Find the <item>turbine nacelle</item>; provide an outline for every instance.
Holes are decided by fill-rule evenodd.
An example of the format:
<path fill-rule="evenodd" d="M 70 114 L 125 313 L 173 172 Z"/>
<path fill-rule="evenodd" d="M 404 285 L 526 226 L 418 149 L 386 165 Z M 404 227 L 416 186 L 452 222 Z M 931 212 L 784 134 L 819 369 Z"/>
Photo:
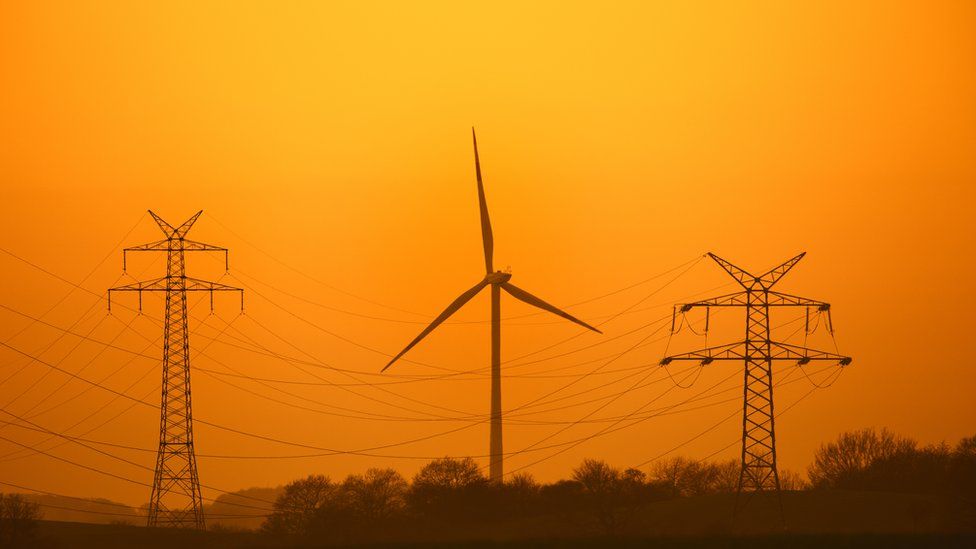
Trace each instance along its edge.
<path fill-rule="evenodd" d="M 507 282 L 512 278 L 512 274 L 510 273 L 500 271 L 496 271 L 486 275 L 483 281 L 485 284 L 499 285 L 503 284 Z"/>

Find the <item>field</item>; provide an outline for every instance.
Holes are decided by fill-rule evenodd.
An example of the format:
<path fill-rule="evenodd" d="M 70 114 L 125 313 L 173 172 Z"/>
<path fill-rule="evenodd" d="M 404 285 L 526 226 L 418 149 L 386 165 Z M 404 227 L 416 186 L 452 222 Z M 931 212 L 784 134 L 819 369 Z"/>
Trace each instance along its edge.
<path fill-rule="evenodd" d="M 778 521 L 774 501 L 752 501 L 733 523 L 731 515 L 733 497 L 715 496 L 679 499 L 655 503 L 635 510 L 627 517 L 615 537 L 601 536 L 586 517 L 553 515 L 540 519 L 481 525 L 470 525 L 463 528 L 416 531 L 408 535 L 392 535 L 387 539 L 356 546 L 439 547 L 645 547 L 975 547 L 976 537 L 972 515 L 948 508 L 938 499 L 926 496 L 838 491 L 834 492 L 796 492 L 783 495 L 788 527 L 784 528 Z M 37 548 L 172 548 L 185 549 L 208 548 L 258 548 L 321 547 L 330 544 L 274 539 L 255 532 L 218 529 L 206 532 L 171 531 L 131 526 L 44 521 L 39 527 Z"/>

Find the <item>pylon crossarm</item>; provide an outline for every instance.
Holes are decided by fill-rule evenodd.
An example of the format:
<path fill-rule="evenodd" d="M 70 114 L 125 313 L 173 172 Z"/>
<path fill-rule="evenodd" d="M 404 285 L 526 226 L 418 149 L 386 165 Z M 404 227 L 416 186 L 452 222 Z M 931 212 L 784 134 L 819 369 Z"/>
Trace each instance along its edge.
<path fill-rule="evenodd" d="M 747 300 L 748 296 L 747 292 L 737 292 L 730 294 L 724 295 L 695 302 L 679 304 L 679 312 L 686 312 L 696 307 L 716 307 L 745 306 L 749 303 Z"/>
<path fill-rule="evenodd" d="M 127 247 L 123 250 L 124 253 L 142 251 L 168 251 L 170 239 L 161 240 L 139 245 Z"/>
<path fill-rule="evenodd" d="M 187 233 L 190 229 L 195 223 L 202 214 L 204 210 L 200 210 L 192 216 L 179 227 L 175 228 L 175 235 L 179 238 L 184 238 Z"/>
<path fill-rule="evenodd" d="M 835 361 L 844 366 L 849 365 L 852 361 L 851 357 L 825 351 L 818 350 L 780 342 L 770 342 L 770 358 L 773 360 L 795 360 L 801 365 L 805 364 L 811 361 Z"/>
<path fill-rule="evenodd" d="M 779 292 L 768 291 L 767 306 L 804 306 L 816 309 L 822 311 L 826 311 L 830 309 L 830 304 L 825 302 Z"/>
<path fill-rule="evenodd" d="M 742 286 L 749 289 L 752 283 L 756 280 L 755 276 L 712 253 L 707 254 L 717 263 Z"/>
<path fill-rule="evenodd" d="M 243 289 L 215 282 L 187 277 L 185 279 L 185 287 L 186 291 L 243 291 Z"/>
<path fill-rule="evenodd" d="M 759 277 L 758 278 L 760 282 L 765 289 L 769 289 L 775 284 L 784 276 L 805 256 L 806 252 L 802 252 L 780 265 L 772 269 Z"/>
<path fill-rule="evenodd" d="M 743 341 L 699 350 L 681 354 L 669 356 L 664 358 L 660 361 L 660 365 L 667 365 L 674 361 L 690 361 L 694 360 L 699 361 L 704 365 L 716 360 L 743 360 L 746 356 L 746 345 Z"/>
<path fill-rule="evenodd" d="M 148 212 L 153 219 L 164 233 L 169 236 L 175 232 L 175 229 L 171 225 L 156 214 L 152 210 L 148 210 Z"/>
<path fill-rule="evenodd" d="M 738 292 L 689 303 L 678 304 L 679 312 L 686 312 L 697 307 L 742 307 L 749 306 L 748 292 Z M 830 304 L 826 302 L 774 291 L 767 291 L 766 305 L 775 307 L 788 306 L 804 306 L 814 308 L 821 311 L 826 311 L 830 308 Z"/>
<path fill-rule="evenodd" d="M 164 291 L 167 289 L 166 284 L 167 277 L 163 277 L 147 281 L 136 282 L 131 284 L 110 288 L 109 293 L 117 291 Z"/>
<path fill-rule="evenodd" d="M 243 289 L 215 282 L 188 277 L 184 277 L 184 287 L 180 290 L 191 291 L 243 291 Z M 110 292 L 121 291 L 166 291 L 169 289 L 167 285 L 168 277 L 163 277 L 154 280 L 138 282 L 108 289 Z"/>
<path fill-rule="evenodd" d="M 182 242 L 184 251 L 199 251 L 220 252 L 227 253 L 227 248 L 185 239 Z"/>
<path fill-rule="evenodd" d="M 225 256 L 225 268 L 229 268 L 228 253 L 227 248 L 190 240 L 189 239 L 166 239 L 135 246 L 128 247 L 123 250 L 123 271 L 127 270 L 127 254 L 130 252 L 146 252 L 150 251 L 163 252 L 175 251 L 192 252 L 222 252 Z"/>
<path fill-rule="evenodd" d="M 122 251 L 126 252 L 147 251 L 170 251 L 170 242 L 175 242 L 179 243 L 179 247 L 174 247 L 175 250 L 192 251 L 205 251 L 226 252 L 227 248 L 187 239 L 165 239 L 140 245 L 127 247 Z"/>

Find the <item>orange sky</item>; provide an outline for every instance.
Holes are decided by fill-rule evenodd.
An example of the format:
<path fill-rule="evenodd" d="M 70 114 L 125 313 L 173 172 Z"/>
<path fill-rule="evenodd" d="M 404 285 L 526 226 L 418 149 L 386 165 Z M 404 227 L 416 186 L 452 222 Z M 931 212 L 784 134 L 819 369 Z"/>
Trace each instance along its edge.
<path fill-rule="evenodd" d="M 805 250 L 809 256 L 782 282 L 781 290 L 833 302 L 839 348 L 856 360 L 835 384 L 806 398 L 777 422 L 781 466 L 803 470 L 819 443 L 846 429 L 882 425 L 929 442 L 972 435 L 976 410 L 969 332 L 973 308 L 973 187 L 976 174 L 976 7 L 961 2 L 754 4 L 559 3 L 412 6 L 363 2 L 276 6 L 184 2 L 151 7 L 130 3 L 3 3 L 0 10 L 0 243 L 7 250 L 100 294 L 121 276 L 120 238 L 129 246 L 160 238 L 147 207 L 174 223 L 206 210 L 189 237 L 230 247 L 232 272 L 222 282 L 248 285 L 247 314 L 239 318 L 234 298 L 219 298 L 212 318 L 205 299 L 193 311 L 191 344 L 198 350 L 193 390 L 196 418 L 312 446 L 357 450 L 472 426 L 431 440 L 377 451 L 392 458 L 347 456 L 271 460 L 199 459 L 202 482 L 225 489 L 278 484 L 313 471 L 338 477 L 376 465 L 392 465 L 411 475 L 422 462 L 401 457 L 486 453 L 488 425 L 450 418 L 488 413 L 487 378 L 415 380 L 445 372 L 403 361 L 381 377 L 375 373 L 438 312 L 483 275 L 469 127 L 477 125 L 499 268 L 511 265 L 516 284 L 561 307 L 604 295 L 714 251 L 748 269 L 762 270 Z M 662 324 L 627 333 L 668 315 L 674 301 L 732 290 L 717 266 L 705 260 L 639 306 L 603 325 L 606 336 L 585 335 L 519 360 L 579 333 L 578 327 L 544 314 L 512 319 L 503 327 L 504 408 L 522 405 L 594 369 L 622 353 Z M 742 369 L 738 363 L 714 363 L 687 389 L 675 388 L 656 364 L 667 344 L 667 325 L 639 347 L 505 426 L 506 451 L 524 449 L 606 403 L 584 401 L 621 392 L 645 376 L 655 384 L 628 392 L 589 419 L 619 418 L 658 398 L 646 411 L 682 403 Z M 5 350 L 0 363 L 0 407 L 56 431 L 114 444 L 154 449 L 158 416 L 140 406 L 85 434 L 129 405 Z M 147 296 L 145 317 L 135 317 L 133 296 L 120 296 L 112 318 L 95 298 L 1 253 L 0 305 L 38 317 L 52 324 L 157 357 L 161 301 Z M 566 475 L 583 457 L 598 456 L 624 468 L 661 454 L 737 411 L 740 375 L 718 386 L 725 393 L 679 407 L 713 406 L 653 418 L 554 455 L 560 447 L 511 457 L 507 470 L 525 466 L 543 481 Z M 109 350 L 36 324 L 9 340 L 30 321 L 0 309 L 0 340 L 116 390 L 158 401 L 159 362 Z M 72 495 L 102 495 L 138 505 L 149 491 L 38 455 L 9 459 L 19 446 L 0 440 L 0 480 Z M 406 357 L 452 370 L 482 368 L 488 361 L 488 298 L 482 295 Z M 289 455 L 303 450 L 197 426 L 197 451 L 202 455 Z M 585 320 L 599 323 L 653 293 L 671 274 L 623 292 L 569 309 Z M 56 455 L 148 483 L 152 473 L 57 439 L 42 446 Z M 678 451 L 701 458 L 737 440 L 741 424 L 731 419 Z M 788 363 L 776 368 L 792 381 L 776 392 L 780 410 L 803 396 L 812 385 Z M 738 311 L 714 316 L 710 344 L 741 337 L 743 316 Z M 296 365 L 209 339 L 233 320 L 220 341 L 249 338 L 271 351 L 318 365 Z M 264 384 L 219 374 L 228 366 L 251 377 L 313 383 L 406 382 L 379 386 Z M 144 279 L 163 274 L 162 257 L 132 258 L 129 273 Z M 580 423 L 541 446 L 589 436 L 611 423 Z M 220 278 L 220 261 L 191 256 L 190 275 Z M 33 446 L 45 436 L 0 424 L 0 436 Z M 99 446 L 103 450 L 151 468 L 153 453 Z M 670 342 L 671 352 L 699 348 L 703 339 L 684 330 Z M 503 317 L 533 313 L 505 296 Z M 833 344 L 821 329 L 808 343 L 829 349 Z M 735 444 L 717 457 L 737 456 Z M 783 312 L 773 324 L 798 318 Z M 797 322 L 776 333 L 787 338 Z"/>

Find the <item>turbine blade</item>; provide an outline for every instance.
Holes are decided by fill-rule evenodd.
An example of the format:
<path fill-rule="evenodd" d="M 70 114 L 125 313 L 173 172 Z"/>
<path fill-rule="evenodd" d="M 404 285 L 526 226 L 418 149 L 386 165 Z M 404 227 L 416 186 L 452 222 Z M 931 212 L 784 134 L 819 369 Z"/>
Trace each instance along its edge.
<path fill-rule="evenodd" d="M 381 372 L 386 370 L 396 361 L 412 348 L 437 327 L 477 294 L 483 288 L 488 285 L 487 279 L 481 281 L 476 285 L 459 296 L 414 339 L 401 351 L 388 362 Z"/>
<path fill-rule="evenodd" d="M 492 231 L 481 172 L 475 129 L 472 126 L 472 135 L 473 139 L 478 193 L 485 262 L 487 274 L 493 272 L 493 236 Z"/>
<path fill-rule="evenodd" d="M 507 282 L 500 285 L 504 290 L 514 297 L 526 303 L 547 311 L 571 321 L 595 332 L 602 334 L 602 331 L 563 311 L 535 296 L 515 286 L 509 282 Z"/>

